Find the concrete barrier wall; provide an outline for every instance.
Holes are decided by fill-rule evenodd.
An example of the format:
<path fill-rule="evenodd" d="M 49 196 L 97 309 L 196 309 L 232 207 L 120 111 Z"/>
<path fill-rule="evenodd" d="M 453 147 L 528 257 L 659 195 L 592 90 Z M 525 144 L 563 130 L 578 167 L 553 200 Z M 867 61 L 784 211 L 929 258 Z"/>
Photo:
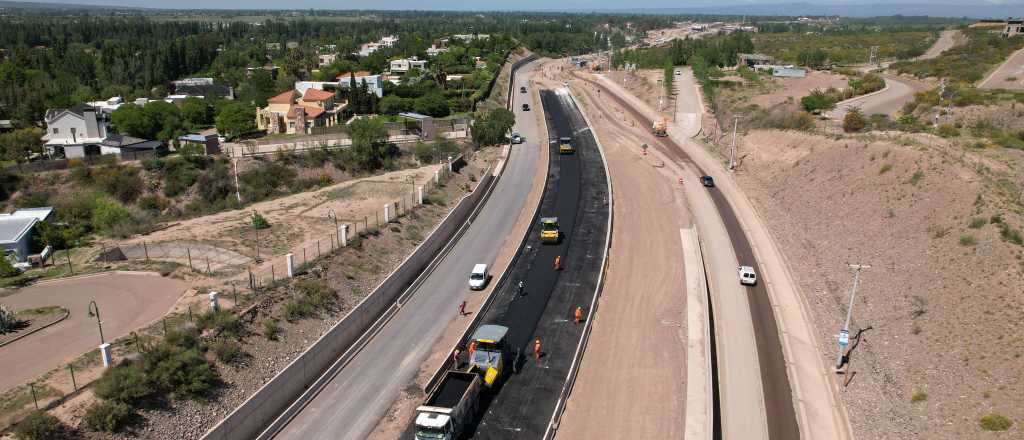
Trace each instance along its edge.
<path fill-rule="evenodd" d="M 337 364 L 358 339 L 363 335 L 390 310 L 395 310 L 396 301 L 430 264 L 462 227 L 488 192 L 496 178 L 490 173 L 484 173 L 473 193 L 463 198 L 426 240 L 368 296 L 348 314 L 302 354 L 206 434 L 203 439 L 214 440 L 246 440 L 255 438 L 302 396 L 307 389 L 321 378 L 328 369 Z"/>

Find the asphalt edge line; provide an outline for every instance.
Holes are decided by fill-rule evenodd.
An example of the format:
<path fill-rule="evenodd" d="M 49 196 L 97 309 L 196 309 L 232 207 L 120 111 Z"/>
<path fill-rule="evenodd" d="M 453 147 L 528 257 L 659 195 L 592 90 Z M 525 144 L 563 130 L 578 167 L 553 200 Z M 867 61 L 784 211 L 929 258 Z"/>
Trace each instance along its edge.
<path fill-rule="evenodd" d="M 608 195 L 608 217 L 604 251 L 602 257 L 601 267 L 583 332 L 571 365 L 551 419 L 543 437 L 544 440 L 552 439 L 556 435 L 565 406 L 567 400 L 571 394 L 592 328 L 593 319 L 598 307 L 598 300 L 603 289 L 604 281 L 608 266 L 608 253 L 611 245 L 614 216 L 614 201 L 612 183 L 606 158 L 603 147 L 595 130 L 590 130 L 597 146 L 605 172 Z M 565 87 L 566 93 L 581 116 L 590 128 L 594 126 L 578 103 L 570 88 Z"/>
<path fill-rule="evenodd" d="M 711 351 L 711 337 L 710 318 L 708 314 L 710 291 L 697 228 L 694 224 L 689 228 L 680 228 L 680 238 L 682 243 L 687 302 L 687 327 L 688 331 L 687 350 L 686 396 L 684 415 L 684 438 L 688 440 L 713 439 L 714 433 L 714 420 L 717 409 L 714 405 Z M 706 361 L 698 367 L 700 363 L 691 361 L 702 357 Z M 693 385 L 703 381 L 703 391 Z M 703 344 L 694 343 L 701 337 L 705 340 Z M 696 329 L 702 328 L 702 332 Z"/>

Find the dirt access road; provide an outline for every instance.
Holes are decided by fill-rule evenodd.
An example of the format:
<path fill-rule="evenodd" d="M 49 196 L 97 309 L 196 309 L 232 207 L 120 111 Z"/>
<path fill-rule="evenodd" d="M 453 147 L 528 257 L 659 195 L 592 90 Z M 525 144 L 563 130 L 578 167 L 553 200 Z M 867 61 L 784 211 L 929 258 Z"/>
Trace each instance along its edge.
<path fill-rule="evenodd" d="M 105 341 L 111 342 L 164 316 L 188 287 L 185 282 L 149 273 L 114 272 L 40 283 L 3 298 L 3 303 L 15 310 L 57 305 L 70 310 L 68 318 L 0 349 L 0 390 L 4 391 L 30 381 L 61 364 L 97 347 L 100 340 L 95 318 L 87 316 L 90 301 L 95 300 L 100 310 Z"/>
<path fill-rule="evenodd" d="M 600 103 L 596 90 L 572 86 L 572 88 L 604 149 L 614 190 L 614 208 L 613 237 L 605 285 L 581 367 L 558 432 L 559 438 L 613 438 L 654 439 L 682 438 L 686 371 L 686 332 L 684 282 L 679 229 L 691 226 L 691 217 L 684 198 L 675 181 L 652 157 L 642 155 L 639 147 L 646 127 L 632 127 L 610 107 Z M 561 83 L 549 81 L 547 86 L 556 87 Z"/>
<path fill-rule="evenodd" d="M 997 89 L 1020 90 L 1024 89 L 1024 49 L 1015 52 L 1001 65 L 979 84 L 978 88 L 985 89 Z"/>

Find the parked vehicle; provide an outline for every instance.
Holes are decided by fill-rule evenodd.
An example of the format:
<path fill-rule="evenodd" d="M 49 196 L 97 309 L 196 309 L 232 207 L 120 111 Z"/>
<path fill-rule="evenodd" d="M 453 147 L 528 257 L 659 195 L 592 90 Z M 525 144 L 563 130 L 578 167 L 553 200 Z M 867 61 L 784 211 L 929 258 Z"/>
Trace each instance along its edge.
<path fill-rule="evenodd" d="M 524 103 L 523 105 L 522 103 L 522 110 L 525 111 L 530 111 L 530 107 L 529 105 Z"/>
<path fill-rule="evenodd" d="M 517 132 L 513 132 L 511 136 L 511 143 L 514 144 L 519 144 L 523 143 L 525 139 L 518 133 Z"/>
<path fill-rule="evenodd" d="M 479 375 L 473 372 L 450 370 L 445 375 L 433 392 L 428 395 L 424 404 L 417 408 L 417 414 L 415 420 L 415 440 L 454 440 L 459 438 L 465 428 L 476 416 L 481 388 L 481 380 Z"/>
<path fill-rule="evenodd" d="M 741 284 L 751 286 L 756 285 L 757 281 L 757 277 L 754 269 L 750 266 L 738 266 L 738 273 Z"/>
<path fill-rule="evenodd" d="M 527 93 L 527 90 L 525 86 L 521 86 L 520 89 L 520 93 Z"/>
<path fill-rule="evenodd" d="M 700 180 L 703 186 L 708 187 L 713 187 L 715 186 L 713 178 L 710 176 L 706 175 L 700 177 Z"/>
<path fill-rule="evenodd" d="M 489 280 L 488 267 L 486 264 L 475 264 L 472 270 L 469 279 L 469 287 L 473 290 L 481 290 L 485 288 Z"/>

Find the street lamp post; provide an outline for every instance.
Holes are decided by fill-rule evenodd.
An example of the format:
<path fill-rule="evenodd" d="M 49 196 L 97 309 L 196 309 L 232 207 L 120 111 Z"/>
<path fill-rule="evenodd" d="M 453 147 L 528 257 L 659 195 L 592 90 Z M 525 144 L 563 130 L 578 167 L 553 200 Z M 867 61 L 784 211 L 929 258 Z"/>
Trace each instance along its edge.
<path fill-rule="evenodd" d="M 102 321 L 100 315 L 99 308 L 96 302 L 91 300 L 88 307 L 88 315 L 91 317 L 95 316 L 97 323 L 100 337 L 101 341 L 101 344 L 105 344 L 105 339 L 103 334 L 102 325 Z"/>
<path fill-rule="evenodd" d="M 844 325 L 838 336 L 839 351 L 837 356 L 836 369 L 838 370 L 842 368 L 843 364 L 844 353 L 849 343 L 849 327 L 852 316 L 852 309 L 854 304 L 856 292 L 859 285 L 859 277 L 861 270 L 868 269 L 872 266 L 860 264 L 847 264 L 854 272 L 854 279 L 850 295 L 850 300 L 848 305 L 848 309 Z"/>

